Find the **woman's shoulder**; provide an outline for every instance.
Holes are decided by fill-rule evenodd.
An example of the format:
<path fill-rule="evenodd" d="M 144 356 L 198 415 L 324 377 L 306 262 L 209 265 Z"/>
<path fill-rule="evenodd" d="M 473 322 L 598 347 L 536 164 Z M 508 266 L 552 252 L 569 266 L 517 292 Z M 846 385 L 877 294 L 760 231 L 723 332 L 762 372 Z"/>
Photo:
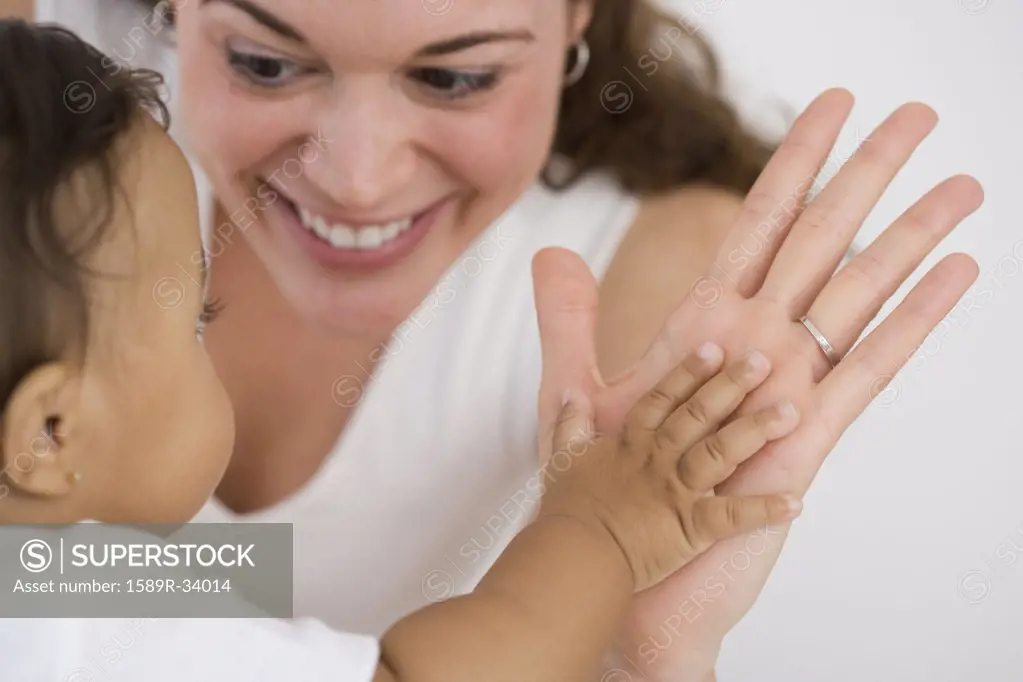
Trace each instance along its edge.
<path fill-rule="evenodd" d="M 636 240 L 653 242 L 666 246 L 691 246 L 694 241 L 718 242 L 734 221 L 742 205 L 743 197 L 734 190 L 705 184 L 693 184 L 660 195 L 645 197 L 640 201 L 640 208 L 629 234 Z"/>
<path fill-rule="evenodd" d="M 627 216 L 629 225 L 640 202 L 638 198 L 627 190 L 610 174 L 597 171 L 593 171 L 580 176 L 565 186 L 556 188 L 544 182 L 536 182 L 519 201 L 517 205 L 528 207 L 535 214 L 545 216 L 549 219 L 567 217 L 573 218 L 585 216 L 589 218 L 607 216 L 609 209 L 621 208 L 633 210 Z"/>
<path fill-rule="evenodd" d="M 642 196 L 628 191 L 611 175 L 595 172 L 584 175 L 564 190 L 542 190 L 540 199 L 527 199 L 524 203 L 534 206 L 549 216 L 564 212 L 575 214 L 582 212 L 604 215 L 609 207 L 618 206 L 632 210 L 623 212 L 628 221 L 622 228 L 627 232 L 625 239 L 634 246 L 646 245 L 653 248 L 674 250 L 681 247 L 690 252 L 697 241 L 716 245 L 737 215 L 744 198 L 734 190 L 707 184 L 693 184 L 655 195 Z"/>
<path fill-rule="evenodd" d="M 656 335 L 664 320 L 689 294 L 691 288 L 712 262 L 729 228 L 734 224 L 742 205 L 742 196 L 731 190 L 701 184 L 688 186 L 660 195 L 642 198 L 632 224 L 612 259 L 601 285 L 598 344 L 602 370 L 607 374 L 614 374 L 625 369 L 638 359 Z"/>
<path fill-rule="evenodd" d="M 735 221 L 741 209 L 743 198 L 733 190 L 707 185 L 691 185 L 661 195 L 645 197 L 638 201 L 638 209 L 626 235 L 612 262 L 608 275 L 639 282 L 636 277 L 652 279 L 662 283 L 684 279 L 691 274 L 687 265 L 705 264 L 713 258 L 729 229 Z M 619 285 L 613 281 L 608 284 L 613 288 Z"/>

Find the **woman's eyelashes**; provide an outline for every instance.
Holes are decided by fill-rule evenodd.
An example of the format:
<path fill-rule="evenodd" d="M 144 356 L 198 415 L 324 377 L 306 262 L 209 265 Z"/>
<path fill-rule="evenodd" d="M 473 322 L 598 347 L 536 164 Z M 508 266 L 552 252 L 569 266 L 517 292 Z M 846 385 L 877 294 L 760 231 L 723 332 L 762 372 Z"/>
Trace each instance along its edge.
<path fill-rule="evenodd" d="M 405 76 L 420 90 L 441 101 L 453 101 L 466 99 L 476 94 L 493 89 L 501 79 L 499 68 L 473 69 L 461 69 L 430 67 L 417 67 L 406 71 Z M 270 90 L 284 88 L 294 84 L 304 77 L 317 74 L 319 70 L 287 58 L 252 50 L 243 50 L 229 45 L 226 52 L 228 64 L 233 71 L 250 86 Z"/>
<path fill-rule="evenodd" d="M 224 306 L 219 299 L 213 299 L 204 301 L 203 310 L 197 319 L 196 324 L 196 333 L 198 338 L 202 339 L 205 332 L 206 326 L 214 321 L 222 310 Z"/>
<path fill-rule="evenodd" d="M 276 57 L 255 52 L 244 52 L 228 47 L 227 52 L 227 60 L 232 70 L 248 83 L 258 87 L 271 89 L 284 87 L 293 83 L 298 77 L 309 74 L 312 70 L 287 58 Z"/>
<path fill-rule="evenodd" d="M 421 87 L 433 92 L 439 98 L 445 100 L 455 100 L 467 98 L 475 94 L 493 89 L 499 81 L 499 74 L 496 69 L 478 70 L 462 70 L 439 68 L 422 67 L 413 69 L 408 72 L 408 77 Z"/>

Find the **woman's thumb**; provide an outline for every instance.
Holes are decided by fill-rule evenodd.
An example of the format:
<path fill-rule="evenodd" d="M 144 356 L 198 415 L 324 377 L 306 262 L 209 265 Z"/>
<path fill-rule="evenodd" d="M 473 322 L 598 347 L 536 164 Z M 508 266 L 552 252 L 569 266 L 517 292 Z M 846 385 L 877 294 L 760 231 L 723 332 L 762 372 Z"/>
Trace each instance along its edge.
<path fill-rule="evenodd" d="M 548 248 L 538 252 L 533 261 L 534 291 L 541 345 L 543 375 L 541 381 L 538 412 L 541 462 L 549 456 L 553 433 L 568 388 L 575 388 L 589 395 L 601 385 L 596 358 L 595 338 L 598 304 L 597 283 L 585 263 L 577 254 L 562 248 Z"/>
<path fill-rule="evenodd" d="M 594 418 L 592 405 L 587 396 L 581 391 L 577 389 L 567 389 L 563 395 L 563 404 L 555 422 L 553 430 L 552 453 L 571 451 L 576 444 L 588 442 L 596 436 L 594 428 Z"/>

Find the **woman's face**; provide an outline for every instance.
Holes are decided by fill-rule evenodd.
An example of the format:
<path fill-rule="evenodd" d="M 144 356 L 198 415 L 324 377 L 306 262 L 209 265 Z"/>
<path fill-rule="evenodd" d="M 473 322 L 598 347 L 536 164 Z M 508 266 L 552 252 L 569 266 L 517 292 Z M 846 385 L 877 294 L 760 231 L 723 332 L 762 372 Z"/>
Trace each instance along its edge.
<path fill-rule="evenodd" d="M 569 47 L 582 32 L 589 17 L 587 4 L 552 0 L 180 0 L 178 33 L 184 119 L 191 149 L 209 175 L 217 195 L 234 223 L 215 227 L 211 256 L 242 232 L 286 298 L 305 319 L 337 333 L 369 339 L 385 335 L 410 314 L 481 231 L 501 215 L 536 178 L 547 158 L 554 133 Z"/>

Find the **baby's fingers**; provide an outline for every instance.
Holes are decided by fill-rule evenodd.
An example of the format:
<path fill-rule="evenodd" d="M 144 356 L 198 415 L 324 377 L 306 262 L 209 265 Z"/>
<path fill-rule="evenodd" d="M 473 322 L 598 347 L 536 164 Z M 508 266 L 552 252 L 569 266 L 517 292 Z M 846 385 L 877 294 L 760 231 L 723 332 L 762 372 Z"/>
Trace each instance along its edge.
<path fill-rule="evenodd" d="M 670 415 L 653 435 L 653 453 L 661 471 L 676 472 L 682 455 L 712 432 L 737 409 L 748 393 L 761 384 L 768 377 L 771 368 L 768 359 L 760 352 L 752 352 L 743 360 L 732 363 L 704 384 L 687 400 Z"/>
<path fill-rule="evenodd" d="M 697 501 L 692 510 L 693 537 L 689 538 L 692 546 L 700 549 L 715 542 L 753 531 L 768 526 L 790 521 L 798 516 L 802 509 L 802 503 L 793 497 L 784 495 L 704 497 Z"/>
<path fill-rule="evenodd" d="M 650 391 L 642 397 L 628 414 L 624 427 L 624 435 L 627 442 L 644 442 L 645 438 L 658 429 L 682 403 L 687 400 L 719 370 L 725 355 L 720 347 L 710 342 L 702 344 L 697 351 L 688 356 Z"/>
<path fill-rule="evenodd" d="M 684 486 L 695 492 L 706 493 L 726 480 L 740 464 L 758 452 L 766 443 L 783 437 L 793 432 L 799 421 L 799 414 L 794 404 L 786 402 L 743 417 L 727 425 L 717 432 L 703 439 L 683 456 L 678 469 L 679 477 Z"/>

